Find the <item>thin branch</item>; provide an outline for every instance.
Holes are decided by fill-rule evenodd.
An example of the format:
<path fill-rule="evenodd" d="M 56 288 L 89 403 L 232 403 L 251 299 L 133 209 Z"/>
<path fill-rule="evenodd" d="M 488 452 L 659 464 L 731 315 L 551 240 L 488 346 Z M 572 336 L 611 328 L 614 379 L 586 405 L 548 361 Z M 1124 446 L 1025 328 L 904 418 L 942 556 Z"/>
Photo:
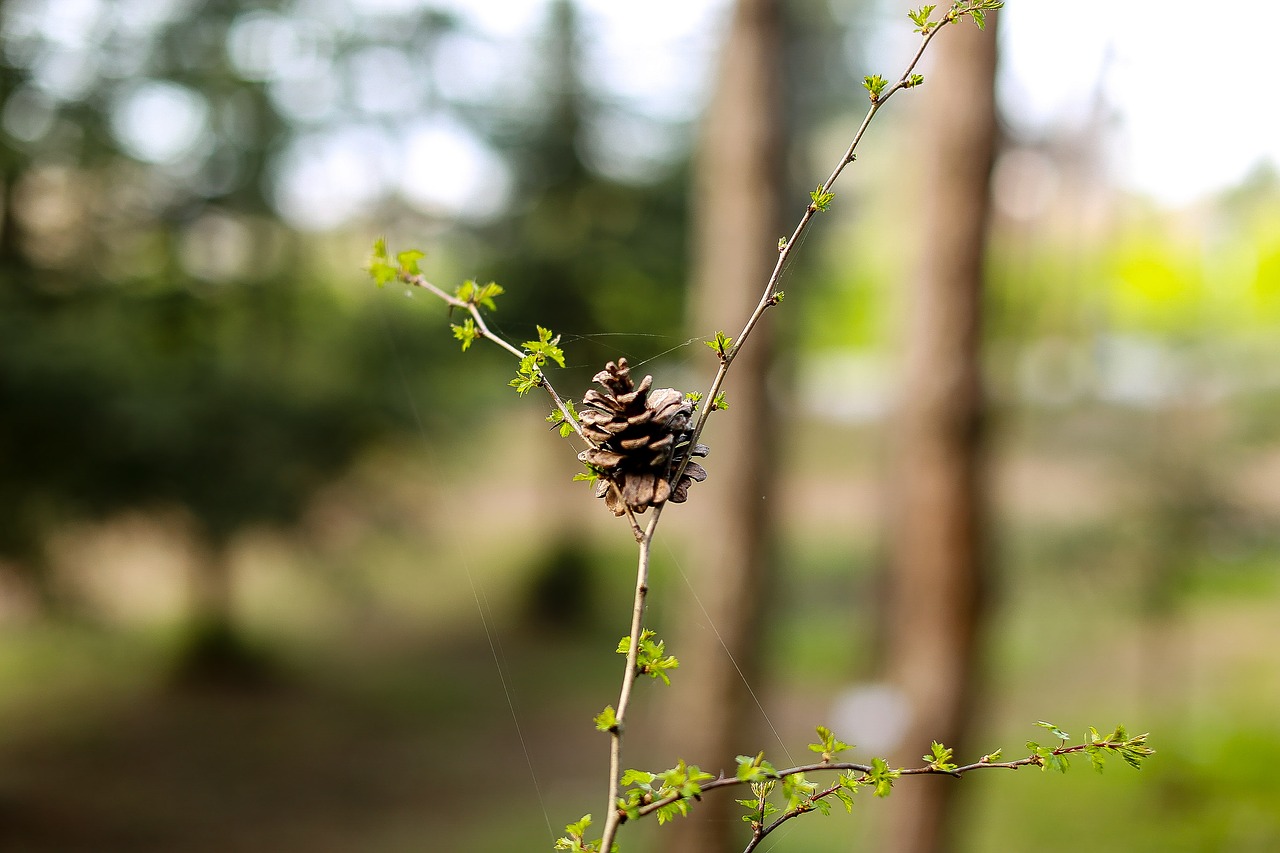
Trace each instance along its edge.
<path fill-rule="evenodd" d="M 946 769 L 933 765 L 894 770 L 895 777 L 920 776 L 948 776 L 960 779 L 965 774 L 984 769 L 1000 769 L 1015 770 L 1028 766 L 1044 766 L 1045 758 L 1033 754 L 1024 758 L 1005 762 L 980 761 L 965 765 Z M 871 765 L 851 762 L 819 762 L 788 768 L 767 774 L 767 779 L 778 780 L 794 775 L 825 771 L 855 772 L 861 774 L 858 781 L 865 781 L 872 770 Z M 1111 744 L 1100 742 L 1091 744 L 1085 743 L 1060 747 L 1051 751 L 1053 756 L 1069 755 L 1086 751 L 1090 746 L 1118 751 L 1125 745 L 1121 743 Z M 674 803 L 686 798 L 676 793 L 640 807 L 637 812 L 637 817 L 644 817 Z M 715 789 L 751 784 L 738 778 L 722 776 L 700 785 L 700 795 Z M 811 802 L 832 794 L 842 786 L 836 785 L 810 798 Z"/>
<path fill-rule="evenodd" d="M 779 245 L 778 259 L 767 281 L 757 305 L 728 350 L 721 355 L 719 368 L 706 394 L 697 415 L 691 441 L 693 446 L 698 442 L 710 413 L 715 410 L 714 401 L 722 389 L 729 368 L 743 345 L 768 309 L 778 304 L 780 298 L 777 289 L 792 251 L 800 242 L 819 209 L 815 202 L 811 202 L 805 209 L 791 236 Z M 896 82 L 878 96 L 874 96 L 850 144 L 821 188 L 822 193 L 830 191 L 846 167 L 856 159 L 856 152 L 873 118 L 883 105 L 898 91 L 914 87 L 911 76 L 931 41 L 944 26 L 961 20 L 965 13 L 953 10 L 925 32 L 915 53 Z M 687 458 L 675 474 L 677 481 L 688 461 Z"/>
<path fill-rule="evenodd" d="M 658 505 L 647 526 L 638 537 L 639 548 L 636 585 L 630 631 L 630 644 L 616 711 L 616 723 L 610 731 L 610 771 L 605 823 L 600 850 L 609 851 L 625 816 L 617 807 L 620 790 L 622 741 L 626 716 L 635 682 L 639 674 L 637 662 L 647 597 L 652 538 L 664 505 Z M 634 529 L 639 530 L 638 523 L 628 509 L 629 518 Z"/>
<path fill-rule="evenodd" d="M 474 323 L 479 333 L 478 337 L 488 340 L 510 353 L 519 360 L 523 360 L 527 354 L 489 329 L 477 305 L 472 301 L 460 299 L 430 282 L 425 276 L 400 269 L 397 274 L 403 282 L 424 289 L 452 307 L 467 311 Z M 570 424 L 577 435 L 592 446 L 596 443 L 585 435 L 577 419 L 571 412 L 546 375 L 545 371 L 539 370 L 539 383 L 546 391 L 565 422 Z"/>

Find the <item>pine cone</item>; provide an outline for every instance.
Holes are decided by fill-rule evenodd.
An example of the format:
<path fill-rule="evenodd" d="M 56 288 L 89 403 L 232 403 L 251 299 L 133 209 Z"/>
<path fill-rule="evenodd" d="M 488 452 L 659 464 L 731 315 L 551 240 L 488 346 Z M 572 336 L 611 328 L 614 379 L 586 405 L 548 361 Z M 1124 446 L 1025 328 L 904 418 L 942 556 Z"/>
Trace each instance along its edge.
<path fill-rule="evenodd" d="M 579 459 L 599 470 L 602 474 L 596 486 L 596 496 L 604 498 L 607 506 L 614 515 L 623 515 L 628 507 L 638 514 L 669 500 L 676 503 L 685 501 L 691 484 L 706 479 L 708 473 L 700 464 L 690 461 L 676 485 L 671 483 L 671 477 L 686 457 L 706 457 L 709 448 L 700 444 L 691 448 L 693 404 L 679 391 L 669 388 L 651 390 L 652 376 L 646 375 L 637 387 L 632 381 L 626 359 L 619 359 L 618 363 L 610 362 L 594 378 L 606 391 L 587 390 L 579 417 L 583 432 L 596 446 L 579 454 Z"/>

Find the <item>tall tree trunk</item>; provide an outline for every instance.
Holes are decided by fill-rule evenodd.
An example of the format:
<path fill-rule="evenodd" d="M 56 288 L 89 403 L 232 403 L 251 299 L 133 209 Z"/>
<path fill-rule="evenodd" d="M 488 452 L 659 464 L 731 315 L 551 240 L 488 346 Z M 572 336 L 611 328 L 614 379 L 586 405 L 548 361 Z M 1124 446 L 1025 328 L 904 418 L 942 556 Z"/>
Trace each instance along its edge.
<path fill-rule="evenodd" d="M 761 715 L 745 683 L 758 684 L 763 603 L 771 584 L 771 519 L 765 499 L 775 481 L 777 416 L 768 399 L 766 377 L 774 349 L 768 321 L 757 328 L 735 362 L 726 389 L 731 411 L 713 416 L 706 435 L 712 449 L 708 465 L 711 475 L 692 502 L 700 513 L 692 557 L 686 564 L 702 607 L 690 600 L 679 624 L 696 626 L 681 637 L 675 649 L 682 662 L 676 686 L 677 719 L 690 721 L 674 733 L 676 754 L 709 770 L 732 769 L 734 755 L 760 749 Z M 706 332 L 719 328 L 733 335 L 755 306 L 776 260 L 776 241 L 780 234 L 783 161 L 781 93 L 782 20 L 779 0 L 737 0 L 697 156 L 694 199 L 695 247 L 692 318 L 696 329 Z M 707 798 L 664 839 L 664 849 L 678 853 L 714 853 L 731 848 L 743 825 L 731 811 L 730 797 Z"/>
<path fill-rule="evenodd" d="M 982 284 L 989 209 L 989 181 L 997 135 L 994 88 L 996 61 L 995 15 L 984 32 L 966 23 L 939 37 L 933 70 L 927 76 L 921 133 L 926 179 L 920 245 L 925 248 L 910 293 L 906 354 L 890 469 L 888 674 L 910 704 L 911 720 L 901 762 L 918 761 L 934 739 L 951 746 L 962 745 L 975 688 L 984 575 L 983 405 L 980 360 Z M 902 853 L 929 853 L 946 849 L 945 824 L 955 781 L 941 776 L 899 785 L 893 797 L 890 847 Z"/>

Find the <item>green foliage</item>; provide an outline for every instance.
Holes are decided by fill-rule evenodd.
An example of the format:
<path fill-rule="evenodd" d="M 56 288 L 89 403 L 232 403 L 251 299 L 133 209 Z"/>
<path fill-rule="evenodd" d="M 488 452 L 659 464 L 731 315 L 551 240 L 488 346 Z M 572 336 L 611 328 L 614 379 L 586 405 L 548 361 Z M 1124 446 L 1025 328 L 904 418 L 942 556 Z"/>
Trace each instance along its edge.
<path fill-rule="evenodd" d="M 915 32 L 927 35 L 932 29 L 936 28 L 937 23 L 930 21 L 931 15 L 936 6 L 935 4 L 921 6 L 921 9 L 909 11 L 908 14 L 911 20 L 916 26 Z"/>
<path fill-rule="evenodd" d="M 716 397 L 714 399 L 711 407 L 713 411 L 718 410 L 723 411 L 729 408 L 725 392 L 722 391 L 717 393 Z"/>
<path fill-rule="evenodd" d="M 924 79 L 923 75 L 913 72 L 903 84 L 904 88 L 914 88 L 924 84 Z"/>
<path fill-rule="evenodd" d="M 496 311 L 495 298 L 505 292 L 504 288 L 492 281 L 482 286 L 476 284 L 475 280 L 466 280 L 455 290 L 455 297 L 460 300 L 471 305 L 481 306 L 491 311 Z"/>
<path fill-rule="evenodd" d="M 803 773 L 792 773 L 782 779 L 783 796 L 787 801 L 787 811 L 791 812 L 811 810 L 815 805 L 813 799 L 818 790 L 817 783 L 806 779 Z M 821 809 L 826 813 L 827 809 Z"/>
<path fill-rule="evenodd" d="M 425 253 L 419 250 L 412 249 L 398 252 L 396 260 L 403 275 L 416 275 L 420 274 L 420 269 L 418 265 L 419 260 L 425 257 Z"/>
<path fill-rule="evenodd" d="M 764 752 L 762 751 L 755 756 L 738 755 L 735 759 L 737 766 L 736 777 L 739 781 L 753 784 L 766 781 L 776 775 L 776 768 L 764 758 Z"/>
<path fill-rule="evenodd" d="M 1084 750 L 1089 757 L 1091 764 L 1097 772 L 1102 772 L 1107 752 L 1115 752 L 1131 767 L 1140 770 L 1144 759 L 1155 752 L 1146 745 L 1148 733 L 1129 737 L 1123 725 L 1119 725 L 1109 734 L 1101 737 L 1094 727 L 1089 728 L 1088 740 Z"/>
<path fill-rule="evenodd" d="M 593 721 L 597 730 L 603 732 L 614 732 L 618 726 L 618 722 L 615 709 L 612 705 L 608 705 L 601 713 L 595 716 Z"/>
<path fill-rule="evenodd" d="M 471 317 L 466 317 L 462 324 L 451 324 L 450 327 L 454 338 L 461 342 L 461 347 L 464 352 L 469 349 L 472 343 L 483 335 L 482 334 Z"/>
<path fill-rule="evenodd" d="M 823 763 L 830 763 L 836 755 L 853 748 L 836 737 L 833 732 L 824 726 L 816 726 L 816 731 L 820 742 L 808 744 L 808 749 L 812 752 L 819 754 Z"/>
<path fill-rule="evenodd" d="M 873 103 L 877 102 L 882 94 L 887 85 L 887 81 L 882 76 L 877 74 L 864 77 L 863 84 L 864 88 L 868 91 L 870 99 Z M 825 206 L 819 206 L 818 209 L 825 210 Z M 817 203 L 817 199 L 815 199 L 815 204 Z"/>
<path fill-rule="evenodd" d="M 576 473 L 572 479 L 573 482 L 585 481 L 591 484 L 596 483 L 604 473 L 602 470 L 595 466 L 584 462 L 585 471 Z"/>
<path fill-rule="evenodd" d="M 618 807 L 631 819 L 639 818 L 641 809 L 655 803 L 661 803 L 654 811 L 660 825 L 680 816 L 686 816 L 702 792 L 701 783 L 715 778 L 713 774 L 702 771 L 697 765 L 687 765 L 682 758 L 674 768 L 656 773 L 634 769 L 626 770 L 619 783 L 626 789 L 618 800 Z"/>
<path fill-rule="evenodd" d="M 685 393 L 685 399 L 696 405 L 702 400 L 703 396 L 701 392 L 691 391 Z"/>
<path fill-rule="evenodd" d="M 959 766 L 951 761 L 953 750 L 934 740 L 931 745 L 931 754 L 923 756 L 923 760 L 927 762 L 929 767 L 943 772 L 953 772 Z"/>
<path fill-rule="evenodd" d="M 548 360 L 554 361 L 559 367 L 565 368 L 564 351 L 558 347 L 560 335 L 553 335 L 552 331 L 541 326 L 537 326 L 538 340 L 523 342 L 523 348 L 535 358 L 536 364 L 540 367 Z"/>
<path fill-rule="evenodd" d="M 676 658 L 665 653 L 665 641 L 656 640 L 656 632 L 646 629 L 641 634 L 636 663 L 638 674 L 645 675 L 655 679 L 661 679 L 665 684 L 670 685 L 668 671 L 679 667 L 679 662 Z M 628 655 L 631 647 L 630 636 L 621 638 L 616 650 L 619 655 Z"/>
<path fill-rule="evenodd" d="M 585 834 L 592 822 L 592 815 L 586 814 L 578 821 L 568 825 L 565 828 L 566 835 L 557 840 L 553 848 L 554 850 L 577 851 L 577 853 L 599 853 L 600 847 L 600 841 L 585 841 Z M 617 845 L 613 844 L 612 850 L 617 852 Z"/>
<path fill-rule="evenodd" d="M 1065 743 L 1070 740 L 1070 735 L 1062 730 L 1054 724 L 1044 721 L 1037 721 L 1036 726 L 1043 728 L 1049 731 L 1061 741 Z"/>
<path fill-rule="evenodd" d="M 558 428 L 560 436 L 566 438 L 574 433 L 574 423 L 579 417 L 572 400 L 565 400 L 564 405 L 570 417 L 566 418 L 565 413 L 558 408 L 553 410 L 545 420 Z M 583 475 L 576 475 L 574 479 L 579 479 Z M 598 475 L 589 479 L 595 480 Z"/>
<path fill-rule="evenodd" d="M 835 196 L 834 192 L 829 191 L 820 184 L 816 189 L 810 192 L 811 202 L 811 208 L 816 211 L 823 212 L 827 211 L 831 203 Z"/>
<path fill-rule="evenodd" d="M 893 783 L 901 774 L 899 770 L 891 769 L 883 759 L 877 757 L 872 759 L 871 768 L 865 775 L 867 784 L 873 787 L 875 796 L 883 798 L 888 796 L 891 792 Z"/>
<path fill-rule="evenodd" d="M 704 341 L 704 344 L 715 351 L 722 359 L 726 356 L 732 345 L 732 338 L 725 335 L 723 331 L 716 331 L 714 338 L 710 341 Z"/>
<path fill-rule="evenodd" d="M 967 15 L 971 17 L 979 29 L 985 29 L 985 12 L 999 10 L 1004 5 L 1002 0 L 956 0 L 948 14 L 948 20 L 953 21 Z"/>
<path fill-rule="evenodd" d="M 380 237 L 375 240 L 371 256 L 366 268 L 369 273 L 379 288 L 398 278 L 399 271 L 396 265 L 390 262 L 386 245 L 385 238 Z"/>
<path fill-rule="evenodd" d="M 742 816 L 742 820 L 751 824 L 753 831 L 758 830 L 768 818 L 779 811 L 778 807 L 767 800 L 776 784 L 773 780 L 750 783 L 754 799 L 737 799 L 736 802 L 748 810 L 748 814 Z"/>
<path fill-rule="evenodd" d="M 565 366 L 563 350 L 558 346 L 560 336 L 541 326 L 537 326 L 538 340 L 523 342 L 523 348 L 527 354 L 522 358 L 517 371 L 517 376 L 508 383 L 512 387 L 522 396 L 543 383 L 543 367 L 549 359 L 562 368 Z"/>
<path fill-rule="evenodd" d="M 1117 754 L 1134 769 L 1140 769 L 1145 758 L 1155 753 L 1146 743 L 1149 734 L 1129 736 L 1123 725 L 1119 725 L 1109 735 L 1101 736 L 1095 728 L 1090 726 L 1088 740 L 1084 745 L 1067 746 L 1068 735 L 1052 723 L 1040 721 L 1036 725 L 1053 733 L 1061 741 L 1058 747 L 1043 746 L 1035 741 L 1027 741 L 1026 745 L 1031 754 L 1032 763 L 1039 764 L 1044 770 L 1053 769 L 1064 774 L 1070 767 L 1070 756 L 1082 752 L 1086 754 L 1095 770 L 1102 772 L 1108 752 Z"/>

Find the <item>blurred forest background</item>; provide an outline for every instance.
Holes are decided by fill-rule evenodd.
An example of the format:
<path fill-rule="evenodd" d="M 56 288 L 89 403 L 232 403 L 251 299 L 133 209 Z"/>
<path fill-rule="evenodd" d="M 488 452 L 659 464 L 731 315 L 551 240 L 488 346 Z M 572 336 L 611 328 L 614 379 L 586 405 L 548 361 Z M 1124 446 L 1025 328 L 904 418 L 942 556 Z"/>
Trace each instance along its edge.
<path fill-rule="evenodd" d="M 507 289 L 492 325 L 518 343 L 539 323 L 561 332 L 570 363 L 555 384 L 576 397 L 606 360 L 624 355 L 663 386 L 702 390 L 715 366 L 699 339 L 741 327 L 738 315 L 703 327 L 689 290 L 695 140 L 729 3 L 608 13 L 606 3 L 395 0 L 3 0 L 0 28 L 0 848 L 25 851 L 548 850 L 563 824 L 601 806 L 607 747 L 589 721 L 614 696 L 633 580 L 632 538 L 578 483 L 572 449 L 544 424 L 545 401 L 510 392 L 511 361 L 493 347 L 457 352 L 444 307 L 421 293 L 376 289 L 361 270 L 375 236 L 427 250 L 423 268 L 439 286 L 495 279 Z M 1038 81 L 1001 79 L 1002 135 L 994 170 L 983 333 L 991 548 L 982 687 L 967 751 L 1019 753 L 1036 720 L 1152 731 L 1158 754 L 1142 772 L 975 774 L 962 781 L 952 849 L 1273 850 L 1280 846 L 1280 571 L 1280 178 L 1268 160 L 1231 184 L 1175 202 L 1127 187 L 1117 149 L 1126 117 L 1108 98 L 1107 66 L 1073 69 L 1093 96 L 1046 121 L 1019 121 L 1017 93 Z M 779 420 L 777 484 L 761 496 L 778 528 L 773 586 L 753 686 L 776 734 L 798 755 L 819 722 L 873 752 L 891 745 L 872 721 L 885 700 L 885 445 L 902 341 L 902 289 L 926 242 L 909 226 L 925 189 L 904 150 L 920 117 L 908 92 L 887 109 L 788 273 L 769 396 Z M 844 149 L 863 111 L 862 75 L 896 75 L 909 52 L 905 5 L 867 0 L 795 0 L 783 6 L 786 223 Z M 715 633 L 688 601 L 698 594 L 699 489 L 670 515 L 655 562 L 652 620 L 659 629 Z M 884 811 L 868 798 L 849 816 L 796 820 L 771 839 L 778 850 L 870 850 Z M 642 689 L 628 766 L 669 767 L 668 734 L 697 722 L 665 715 L 663 694 Z M 623 832 L 628 849 L 663 849 L 643 825 Z M 716 453 L 712 424 L 711 480 L 736 460 Z"/>

